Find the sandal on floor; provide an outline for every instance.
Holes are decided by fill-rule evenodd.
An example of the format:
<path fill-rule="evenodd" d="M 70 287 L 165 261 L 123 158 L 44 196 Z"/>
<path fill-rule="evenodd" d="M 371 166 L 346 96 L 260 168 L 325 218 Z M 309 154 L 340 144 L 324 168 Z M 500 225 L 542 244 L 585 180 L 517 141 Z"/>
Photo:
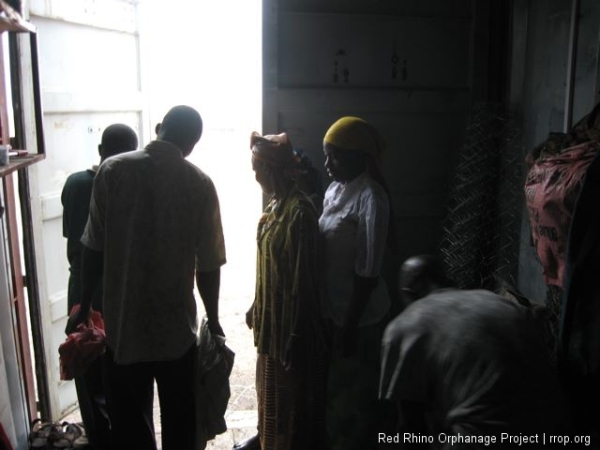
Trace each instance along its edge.
<path fill-rule="evenodd" d="M 29 435 L 30 449 L 46 449 L 48 443 L 48 439 L 51 434 L 57 432 L 58 425 L 50 422 L 46 422 L 38 418 L 33 421 L 32 424 L 31 431 Z"/>
<path fill-rule="evenodd" d="M 261 448 L 259 436 L 258 434 L 257 434 L 238 443 L 233 446 L 233 450 L 260 450 Z"/>
<path fill-rule="evenodd" d="M 52 431 L 48 437 L 48 443 L 51 449 L 68 449 L 72 448 L 72 440 L 68 439 L 71 437 L 66 432 L 66 427 L 71 424 L 64 422 L 61 424 L 56 424 L 56 429 Z"/>
<path fill-rule="evenodd" d="M 89 447 L 89 441 L 87 437 L 88 436 L 84 434 L 76 439 L 73 443 L 73 449 L 88 449 Z"/>
<path fill-rule="evenodd" d="M 63 435 L 70 443 L 70 447 L 73 447 L 76 440 L 85 435 L 85 430 L 82 423 L 68 423 L 63 423 L 64 430 Z"/>

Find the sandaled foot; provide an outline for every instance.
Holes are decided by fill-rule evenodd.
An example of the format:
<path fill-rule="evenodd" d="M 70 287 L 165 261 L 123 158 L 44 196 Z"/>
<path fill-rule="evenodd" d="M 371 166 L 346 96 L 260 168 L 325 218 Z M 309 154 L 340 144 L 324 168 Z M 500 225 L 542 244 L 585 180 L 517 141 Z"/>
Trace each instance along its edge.
<path fill-rule="evenodd" d="M 233 448 L 235 450 L 260 450 L 261 448 L 259 436 L 258 434 L 255 435 L 234 445 Z"/>

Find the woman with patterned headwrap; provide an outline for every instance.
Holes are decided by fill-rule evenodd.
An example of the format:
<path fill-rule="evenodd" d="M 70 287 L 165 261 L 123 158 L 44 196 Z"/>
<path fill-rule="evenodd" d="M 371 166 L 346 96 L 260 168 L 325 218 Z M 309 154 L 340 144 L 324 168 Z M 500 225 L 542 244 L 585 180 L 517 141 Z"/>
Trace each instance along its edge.
<path fill-rule="evenodd" d="M 379 380 L 379 351 L 381 335 L 390 304 L 388 289 L 380 274 L 385 250 L 395 251 L 395 243 L 388 191 L 378 166 L 378 160 L 384 147 L 383 140 L 373 126 L 358 117 L 342 117 L 331 126 L 324 137 L 325 168 L 333 181 L 325 193 L 323 213 L 318 221 L 325 248 L 325 279 L 326 293 L 323 303 L 325 317 L 331 320 L 333 333 L 328 379 L 328 425 L 332 449 L 354 449 L 367 450 L 375 447 L 377 442 L 377 388 Z"/>
<path fill-rule="evenodd" d="M 319 237 L 317 215 L 311 199 L 296 187 L 295 178 L 300 165 L 286 134 L 261 136 L 255 132 L 251 135 L 252 165 L 256 179 L 265 194 L 271 197 L 258 225 L 257 241 L 258 245 L 256 291 L 248 325 L 253 328 L 255 344 L 258 353 L 256 379 L 258 406 L 260 447 L 264 450 L 287 450 L 324 449 L 326 445 L 325 415 L 324 341 L 321 329 L 321 311 L 319 299 L 319 262 L 317 242 Z"/>

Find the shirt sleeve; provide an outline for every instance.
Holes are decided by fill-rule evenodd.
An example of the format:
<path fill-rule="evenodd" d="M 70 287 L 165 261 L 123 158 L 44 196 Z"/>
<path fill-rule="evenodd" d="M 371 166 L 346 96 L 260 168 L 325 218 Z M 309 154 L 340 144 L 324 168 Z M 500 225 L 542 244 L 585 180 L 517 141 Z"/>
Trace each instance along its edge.
<path fill-rule="evenodd" d="M 385 250 L 387 240 L 389 208 L 388 200 L 385 192 L 377 192 L 373 189 L 368 189 L 363 192 L 359 198 L 358 213 L 358 224 L 356 240 L 356 256 L 355 272 L 357 275 L 370 278 L 379 276 Z"/>
<path fill-rule="evenodd" d="M 81 239 L 81 243 L 90 249 L 101 252 L 104 251 L 105 225 L 105 215 L 107 194 L 106 175 L 106 171 L 101 167 L 94 179 L 90 207 L 90 213 Z"/>
<path fill-rule="evenodd" d="M 200 218 L 201 226 L 200 235 L 196 247 L 196 270 L 204 272 L 212 271 L 217 269 L 226 263 L 226 255 L 224 239 L 222 227 L 219 201 L 216 190 L 212 181 L 209 179 L 206 188 L 206 194 L 202 209 L 203 212 Z"/>
<path fill-rule="evenodd" d="M 423 403 L 427 401 L 427 388 L 428 372 L 426 357 L 428 353 L 427 342 L 419 328 L 407 325 L 402 317 L 390 323 L 386 329 L 382 340 L 381 375 L 379 390 L 379 398 L 391 400 L 408 400 Z"/>

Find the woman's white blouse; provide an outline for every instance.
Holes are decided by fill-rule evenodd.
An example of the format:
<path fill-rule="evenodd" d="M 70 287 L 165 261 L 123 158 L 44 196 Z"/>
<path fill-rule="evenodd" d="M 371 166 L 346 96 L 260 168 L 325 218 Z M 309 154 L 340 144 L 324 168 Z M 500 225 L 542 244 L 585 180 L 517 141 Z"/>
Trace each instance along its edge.
<path fill-rule="evenodd" d="M 387 241 L 389 206 L 387 196 L 382 186 L 370 178 L 368 174 L 364 173 L 352 181 L 345 183 L 333 182 L 325 192 L 323 212 L 319 220 L 319 226 L 323 240 L 325 259 L 325 293 L 323 301 L 324 316 L 333 319 L 336 325 L 342 326 L 349 303 L 352 298 L 355 275 L 372 278 L 379 277 Z M 365 309 L 360 321 L 361 326 L 376 324 L 386 313 L 390 304 L 389 294 L 384 281 L 380 278 Z"/>

